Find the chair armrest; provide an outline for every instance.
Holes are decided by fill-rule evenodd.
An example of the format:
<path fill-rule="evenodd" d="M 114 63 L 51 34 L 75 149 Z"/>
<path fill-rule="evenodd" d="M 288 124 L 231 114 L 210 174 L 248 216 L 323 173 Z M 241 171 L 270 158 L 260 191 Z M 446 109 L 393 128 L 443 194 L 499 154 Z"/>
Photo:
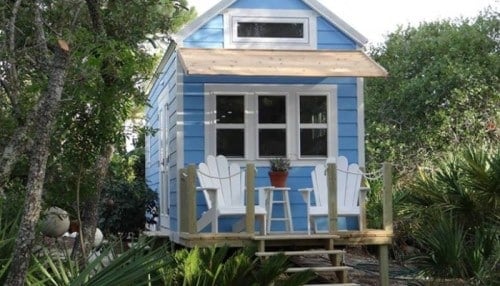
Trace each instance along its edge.
<path fill-rule="evenodd" d="M 299 191 L 301 194 L 303 199 L 308 207 L 309 207 L 311 203 L 311 198 L 310 200 L 311 194 L 313 190 L 312 188 L 301 188 L 303 189 L 299 189 Z"/>
<path fill-rule="evenodd" d="M 217 209 L 218 204 L 217 199 L 217 191 L 219 190 L 218 188 L 210 187 L 196 187 L 196 190 L 199 191 L 203 191 L 205 196 L 205 198 L 208 208 L 213 208 Z"/>

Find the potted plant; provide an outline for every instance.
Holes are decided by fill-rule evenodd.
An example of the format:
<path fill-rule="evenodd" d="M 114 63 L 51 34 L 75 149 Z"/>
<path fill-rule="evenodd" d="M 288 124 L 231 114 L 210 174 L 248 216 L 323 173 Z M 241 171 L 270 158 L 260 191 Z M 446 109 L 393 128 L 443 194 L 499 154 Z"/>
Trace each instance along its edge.
<path fill-rule="evenodd" d="M 277 187 L 284 187 L 286 186 L 286 182 L 288 175 L 288 171 L 290 168 L 290 161 L 288 158 L 278 157 L 270 159 L 270 168 L 269 175 L 271 183 L 272 186 Z"/>

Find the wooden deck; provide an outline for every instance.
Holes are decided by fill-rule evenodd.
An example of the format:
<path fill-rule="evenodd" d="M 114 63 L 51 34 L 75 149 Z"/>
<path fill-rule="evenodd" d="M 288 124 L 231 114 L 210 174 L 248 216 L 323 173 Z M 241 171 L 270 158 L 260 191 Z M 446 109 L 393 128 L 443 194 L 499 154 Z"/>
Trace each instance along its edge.
<path fill-rule="evenodd" d="M 310 234 L 298 232 L 290 233 L 273 233 L 265 235 L 243 233 L 198 233 L 192 234 L 184 232 L 179 233 L 161 232 L 146 232 L 145 235 L 158 237 L 167 238 L 173 242 L 188 248 L 196 247 L 203 247 L 218 246 L 227 245 L 231 247 L 242 247 L 256 243 L 263 240 L 266 241 L 266 246 L 282 247 L 291 249 L 305 247 L 323 247 L 326 241 L 333 240 L 335 245 L 340 245 L 344 246 L 351 245 L 387 245 L 391 244 L 393 236 L 393 231 L 375 230 L 368 229 L 364 231 L 340 231 L 330 234 L 324 233 L 314 234 Z"/>

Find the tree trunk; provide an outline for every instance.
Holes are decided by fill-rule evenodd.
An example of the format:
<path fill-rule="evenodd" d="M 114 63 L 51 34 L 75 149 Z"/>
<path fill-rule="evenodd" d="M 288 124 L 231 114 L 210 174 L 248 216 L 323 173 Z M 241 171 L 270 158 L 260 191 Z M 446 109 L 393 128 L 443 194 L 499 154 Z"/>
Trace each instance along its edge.
<path fill-rule="evenodd" d="M 85 261 L 85 257 L 80 257 L 93 248 L 96 228 L 98 221 L 98 204 L 99 206 L 101 192 L 104 186 L 107 175 L 108 167 L 110 163 L 114 149 L 112 145 L 108 145 L 103 151 L 96 163 L 95 169 L 96 171 L 95 177 L 96 181 L 95 188 L 95 193 L 89 197 L 87 201 L 83 203 L 81 210 L 82 215 L 81 217 L 80 230 L 83 234 L 83 238 L 84 246 L 78 247 L 80 240 L 74 241 L 77 245 L 74 249 L 75 252 L 71 255 L 78 255 L 81 261 Z"/>
<path fill-rule="evenodd" d="M 56 114 L 63 89 L 69 60 L 67 44 L 63 41 L 59 41 L 59 47 L 55 48 L 55 52 L 50 70 L 48 87 L 44 93 L 38 107 L 38 115 L 34 123 L 35 132 L 34 137 L 34 142 L 38 142 L 33 147 L 30 158 L 30 166 L 27 187 L 27 193 L 24 206 L 24 210 L 18 234 L 15 243 L 12 262 L 10 267 L 8 276 L 6 281 L 6 285 L 16 285 L 23 286 L 29 266 L 35 239 L 35 229 L 40 215 L 43 185 L 49 151 L 49 145 Z"/>
<path fill-rule="evenodd" d="M 5 186 L 7 183 L 13 168 L 15 164 L 22 154 L 24 154 L 31 146 L 31 142 L 28 137 L 27 130 L 31 129 L 26 123 L 25 125 L 17 128 L 14 134 L 5 148 L 4 148 L 2 156 L 0 159 L 0 197 L 5 197 L 4 190 Z M 37 112 L 36 110 L 33 112 Z"/>

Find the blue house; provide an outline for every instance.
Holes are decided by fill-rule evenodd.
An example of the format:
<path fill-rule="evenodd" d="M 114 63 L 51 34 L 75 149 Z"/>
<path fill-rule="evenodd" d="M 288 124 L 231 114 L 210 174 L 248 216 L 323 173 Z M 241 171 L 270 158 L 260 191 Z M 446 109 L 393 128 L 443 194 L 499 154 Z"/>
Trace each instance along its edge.
<path fill-rule="evenodd" d="M 181 227 L 181 197 L 179 171 L 189 165 L 203 162 L 208 155 L 222 155 L 244 167 L 250 161 L 257 167 L 255 186 L 268 186 L 269 159 L 275 157 L 289 157 L 292 165 L 288 181 L 294 231 L 306 230 L 306 207 L 297 189 L 311 186 L 310 173 L 313 167 L 329 157 L 344 156 L 361 166 L 365 165 L 363 77 L 387 77 L 387 72 L 364 53 L 363 48 L 368 40 L 316 0 L 221 0 L 218 4 L 183 28 L 172 40 L 157 70 L 157 76 L 150 91 L 146 125 L 158 131 L 146 137 L 146 174 L 149 186 L 159 193 L 160 207 L 159 232 L 166 233 L 176 243 L 183 243 Z M 203 201 L 198 195 L 197 204 L 198 214 L 204 210 Z M 341 227 L 347 229 L 357 228 L 352 222 L 345 221 Z M 229 224 L 220 221 L 220 232 L 229 231 Z M 386 244 L 391 238 L 387 238 L 380 244 Z"/>

